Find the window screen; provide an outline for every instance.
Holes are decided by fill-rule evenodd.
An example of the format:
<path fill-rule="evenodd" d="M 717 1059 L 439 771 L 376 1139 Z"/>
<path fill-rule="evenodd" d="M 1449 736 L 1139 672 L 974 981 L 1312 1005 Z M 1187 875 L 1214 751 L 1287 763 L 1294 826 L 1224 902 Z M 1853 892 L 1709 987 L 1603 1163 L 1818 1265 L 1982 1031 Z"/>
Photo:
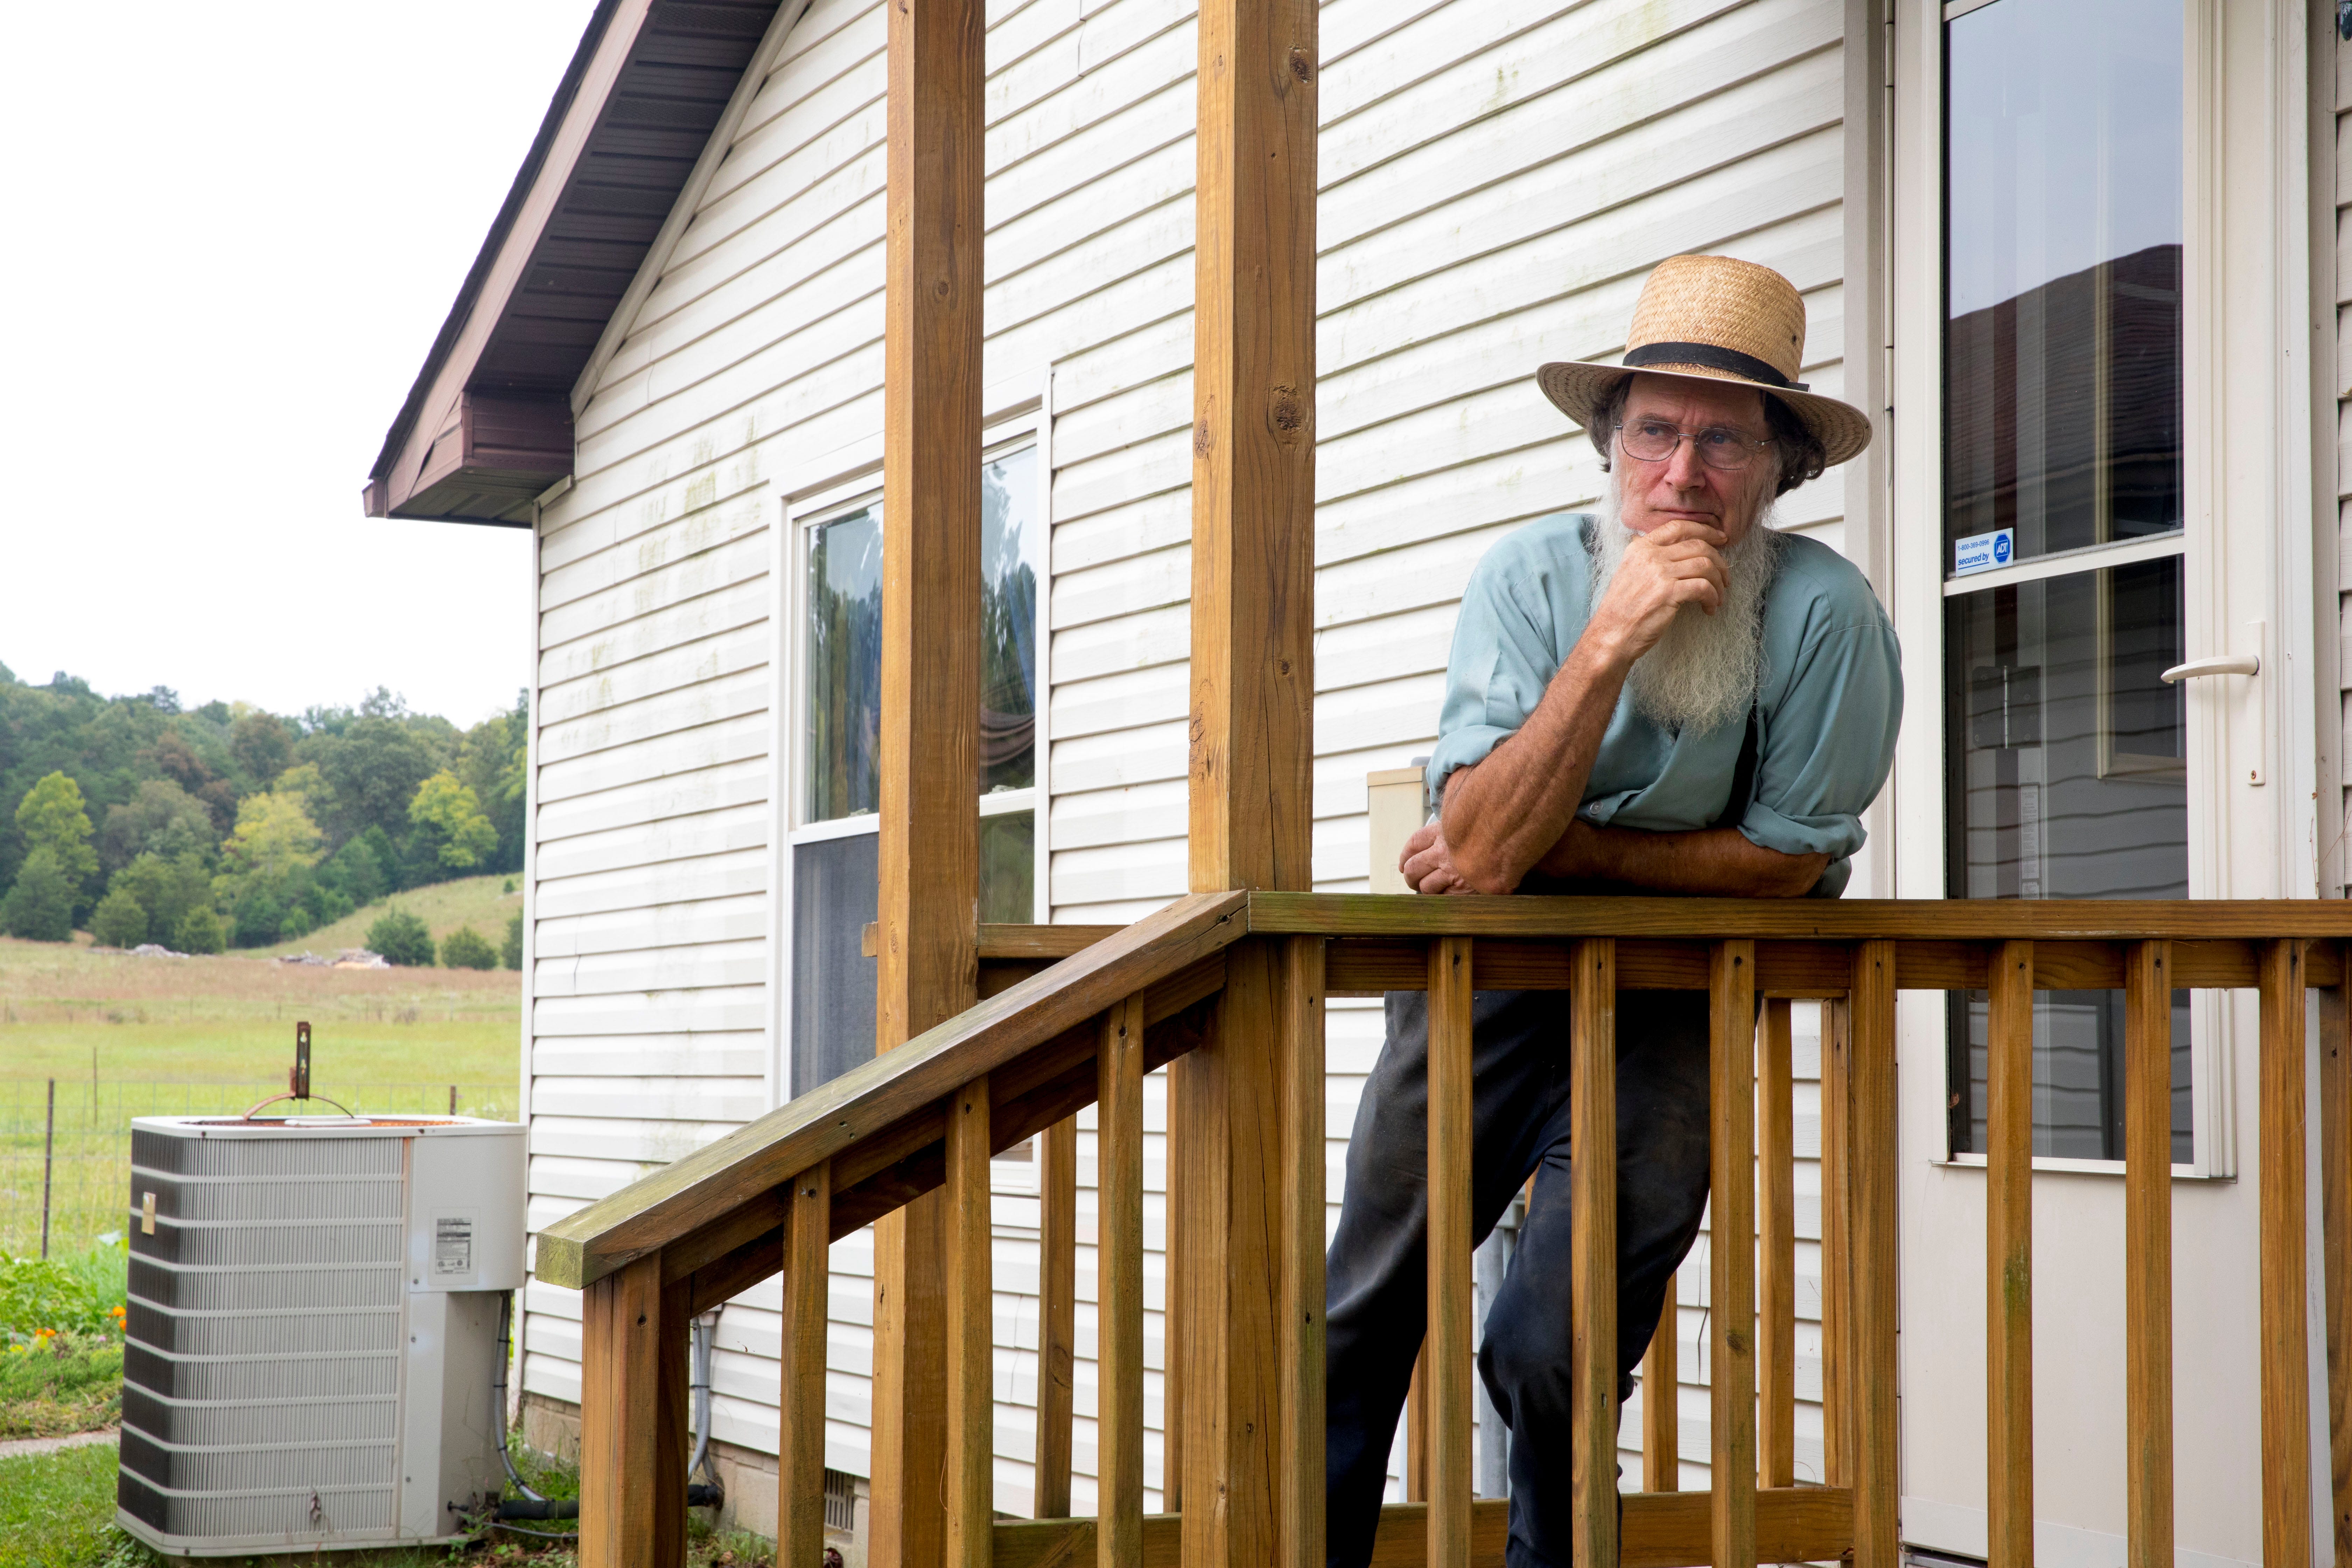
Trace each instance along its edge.
<path fill-rule="evenodd" d="M 878 836 L 868 832 L 799 844 L 793 849 L 792 1092 L 799 1096 L 875 1056 L 877 961 L 861 955 L 863 928 L 877 918 L 878 893 Z"/>

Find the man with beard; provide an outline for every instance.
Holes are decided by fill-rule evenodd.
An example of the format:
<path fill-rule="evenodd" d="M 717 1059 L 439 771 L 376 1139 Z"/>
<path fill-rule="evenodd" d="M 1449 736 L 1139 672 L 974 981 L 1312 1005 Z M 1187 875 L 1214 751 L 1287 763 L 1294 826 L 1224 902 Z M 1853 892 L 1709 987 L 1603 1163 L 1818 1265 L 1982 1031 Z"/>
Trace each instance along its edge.
<path fill-rule="evenodd" d="M 1805 324 L 1801 299 L 1777 271 L 1726 258 L 1675 257 L 1644 283 L 1622 363 L 1547 364 L 1538 384 L 1601 450 L 1608 490 L 1595 511 L 1545 517 L 1496 543 L 1465 589 L 1430 778 L 1440 817 L 1412 837 L 1402 865 L 1421 894 L 1605 892 L 1767 897 L 1837 897 L 1864 836 L 1860 818 L 1890 771 L 1903 696 L 1893 628 L 1858 569 L 1827 546 L 1769 526 L 1776 499 L 1864 449 L 1871 433 L 1862 412 L 1797 384 Z M 1489 1312 L 1478 1367 L 1510 1436 L 1510 1568 L 1558 1568 L 1570 1562 L 1569 995 L 1563 992 L 1478 992 L 1474 998 L 1474 1233 L 1482 1239 L 1532 1173 L 1535 1184 L 1509 1274 Z M 1387 1036 L 1350 1136 L 1342 1216 L 1328 1260 L 1328 1560 L 1336 1568 L 1369 1561 L 1392 1439 L 1425 1325 L 1427 994 L 1400 991 L 1387 997 Z M 1667 1283 L 1696 1237 L 1708 1189 L 1708 999 L 1703 992 L 1624 992 L 1617 995 L 1618 1326 L 1621 1401 L 1662 1314 Z"/>

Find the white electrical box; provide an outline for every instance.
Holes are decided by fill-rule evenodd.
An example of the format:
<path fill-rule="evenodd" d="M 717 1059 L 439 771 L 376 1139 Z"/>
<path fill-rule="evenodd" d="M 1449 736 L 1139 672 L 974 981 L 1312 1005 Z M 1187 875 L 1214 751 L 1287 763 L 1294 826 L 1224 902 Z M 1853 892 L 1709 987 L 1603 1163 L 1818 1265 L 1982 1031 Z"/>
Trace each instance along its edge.
<path fill-rule="evenodd" d="M 163 1552 L 196 1556 L 456 1541 L 502 1485 L 496 1400 L 500 1296 L 524 1282 L 524 1128 L 457 1116 L 137 1119 L 133 1121 L 127 1337 L 117 1523 Z"/>

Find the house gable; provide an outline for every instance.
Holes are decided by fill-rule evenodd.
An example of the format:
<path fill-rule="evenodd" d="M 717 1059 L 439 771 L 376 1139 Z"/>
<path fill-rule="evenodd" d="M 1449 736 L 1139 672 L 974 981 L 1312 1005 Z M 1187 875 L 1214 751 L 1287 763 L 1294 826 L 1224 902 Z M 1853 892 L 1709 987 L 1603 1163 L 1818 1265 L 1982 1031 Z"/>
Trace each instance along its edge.
<path fill-rule="evenodd" d="M 384 443 L 363 492 L 366 515 L 528 527 L 532 499 L 572 470 L 569 394 L 677 207 L 715 137 L 780 9 L 770 0 L 603 0 L 593 18 L 520 171 Z"/>

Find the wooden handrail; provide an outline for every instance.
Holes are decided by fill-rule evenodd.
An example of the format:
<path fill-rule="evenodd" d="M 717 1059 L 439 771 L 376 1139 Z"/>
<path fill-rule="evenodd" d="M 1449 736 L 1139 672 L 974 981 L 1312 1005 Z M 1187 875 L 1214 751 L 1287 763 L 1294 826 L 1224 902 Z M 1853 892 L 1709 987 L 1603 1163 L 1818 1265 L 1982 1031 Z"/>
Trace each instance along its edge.
<path fill-rule="evenodd" d="M 1035 1048 L 1091 1020 L 1117 1000 L 1143 992 L 1218 952 L 1245 932 L 1246 893 L 1193 894 L 986 1000 L 966 1012 L 549 1227 L 540 1234 L 535 1275 L 548 1282 L 579 1289 L 754 1206 L 762 1230 L 782 1224 L 776 1189 L 802 1171 L 851 1150 Z"/>
<path fill-rule="evenodd" d="M 1661 938 L 1709 942 L 1733 939 L 1989 942 L 2007 941 L 2249 941 L 2275 938 L 2352 940 L 2352 900 L 1789 900 L 1544 897 L 1438 897 L 1260 891 L 1248 895 L 1248 927 L 1253 934 L 1314 934 L 1333 937 L 1563 937 Z"/>
<path fill-rule="evenodd" d="M 1754 903 L 1730 900 L 1420 899 L 1237 892 L 1193 895 L 1125 930 L 990 927 L 981 958 L 985 1001 L 959 1017 L 542 1234 L 540 1279 L 587 1285 L 583 1448 L 601 1479 L 583 1527 L 602 1542 L 649 1517 L 666 1535 L 684 1472 L 667 1424 L 684 1319 L 780 1270 L 786 1274 L 782 1532 L 802 1554 L 821 1537 L 824 1277 L 829 1241 L 936 1186 L 949 1189 L 944 1488 L 949 1557 L 957 1563 L 1173 1562 L 1180 1518 L 1142 1513 L 1141 1075 L 1231 1028 L 1236 994 L 1273 985 L 1279 1028 L 1219 1042 L 1234 1064 L 1274 1063 L 1249 1124 L 1274 1173 L 1225 1255 L 1279 1288 L 1268 1352 L 1228 1394 L 1276 1424 L 1279 1561 L 1321 1558 L 1322 998 L 1355 990 L 1430 991 L 1428 1500 L 1383 1510 L 1376 1563 L 1481 1568 L 1498 1560 L 1503 1504 L 1470 1495 L 1470 1025 L 1472 991 L 1506 985 L 1570 993 L 1574 1117 L 1575 1534 L 1579 1556 L 1622 1567 L 1846 1557 L 1859 1568 L 1895 1568 L 1896 1534 L 1895 996 L 1898 989 L 1989 990 L 1988 1332 L 1992 1563 L 2028 1562 L 2032 1518 L 2029 1056 L 2036 990 L 2126 991 L 2128 1514 L 2136 1559 L 2160 1562 L 2171 1548 L 2170 994 L 2184 985 L 2260 990 L 2265 1551 L 2295 1566 L 2307 1500 L 2301 997 L 2322 987 L 2322 1115 L 2344 1119 L 2352 904 Z M 1613 996 L 1662 986 L 1709 993 L 1715 1246 L 1709 1249 L 1710 1480 L 1707 1495 L 1633 1494 L 1615 1510 Z M 1038 1520 L 993 1519 L 988 1153 L 1053 1128 L 1057 1192 L 1073 1182 L 1076 1110 L 1100 1101 L 1099 1518 L 1068 1519 L 1068 1384 L 1040 1404 Z M 1792 996 L 1822 997 L 1823 1488 L 1793 1488 Z M 1671 1354 L 1643 1363 L 1650 1484 L 1672 1485 L 1676 1412 Z M 2344 1131 L 2331 1122 L 2322 1142 L 2328 1268 L 2348 1254 Z M 1076 1242 L 1069 1215 L 1045 1226 L 1045 1318 L 1066 1320 Z M 1204 1197 L 1195 1165 L 1171 1159 L 1170 1212 Z M 2341 1386 L 2348 1331 L 2331 1317 L 2328 1350 Z M 1185 1396 L 1171 1363 L 1165 1408 Z"/>

